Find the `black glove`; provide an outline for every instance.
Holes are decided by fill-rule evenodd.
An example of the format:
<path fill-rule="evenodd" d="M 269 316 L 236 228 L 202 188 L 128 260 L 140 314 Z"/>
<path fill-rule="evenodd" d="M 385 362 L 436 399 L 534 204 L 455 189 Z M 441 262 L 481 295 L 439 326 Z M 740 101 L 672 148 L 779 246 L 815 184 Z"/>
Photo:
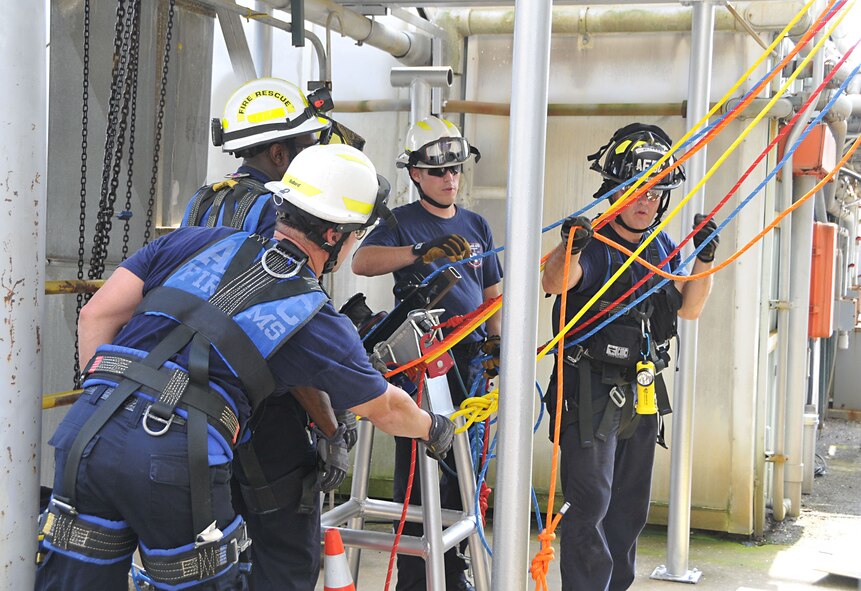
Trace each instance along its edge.
<path fill-rule="evenodd" d="M 709 263 L 714 261 L 715 253 L 717 247 L 719 243 L 719 235 L 715 234 L 712 238 L 696 256 L 701 262 Z M 698 231 L 693 235 L 693 241 L 695 248 L 699 247 L 718 226 L 712 218 Z M 694 218 L 693 227 L 695 228 L 707 217 L 703 214 L 696 214 Z"/>
<path fill-rule="evenodd" d="M 345 444 L 348 452 L 353 448 L 357 441 L 358 434 L 357 431 L 357 421 L 355 413 L 349 410 L 340 410 L 334 412 L 337 422 L 345 427 L 343 438 Z"/>
<path fill-rule="evenodd" d="M 585 216 L 572 216 L 566 218 L 563 222 L 561 228 L 561 237 L 564 244 L 567 244 L 571 228 L 575 227 L 575 234 L 571 248 L 571 254 L 578 254 L 588 245 L 592 238 L 593 234 L 593 230 L 590 219 Z"/>
<path fill-rule="evenodd" d="M 340 423 L 338 428 L 332 436 L 327 437 L 316 427 L 312 428 L 317 435 L 317 443 L 318 463 L 316 488 L 322 492 L 329 492 L 338 488 L 345 478 L 348 467 L 348 450 L 344 436 L 347 427 Z"/>
<path fill-rule="evenodd" d="M 431 425 L 428 440 L 424 441 L 426 448 L 426 454 L 430 457 L 442 462 L 451 447 L 453 441 L 455 426 L 453 422 L 445 416 L 433 413 L 429 413 L 431 420 Z"/>
<path fill-rule="evenodd" d="M 452 234 L 433 239 L 429 241 L 415 244 L 412 248 L 412 252 L 417 258 L 417 262 L 420 261 L 426 264 L 441 258 L 446 258 L 451 262 L 455 262 L 471 256 L 471 248 L 469 242 L 461 236 L 456 234 Z"/>
<path fill-rule="evenodd" d="M 499 372 L 501 344 L 501 338 L 497 335 L 486 337 L 481 349 L 483 354 L 487 355 L 491 355 L 491 358 L 482 361 L 482 365 L 484 369 L 484 377 L 491 378 L 497 376 Z"/>

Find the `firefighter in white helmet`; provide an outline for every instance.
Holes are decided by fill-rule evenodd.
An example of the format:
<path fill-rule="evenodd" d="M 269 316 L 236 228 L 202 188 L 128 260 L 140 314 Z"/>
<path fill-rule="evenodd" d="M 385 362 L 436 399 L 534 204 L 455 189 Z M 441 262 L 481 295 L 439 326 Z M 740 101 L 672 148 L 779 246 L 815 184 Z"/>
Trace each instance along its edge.
<path fill-rule="evenodd" d="M 488 254 L 495 248 L 489 223 L 480 215 L 456 204 L 464 164 L 474 155 L 477 162 L 481 155 L 461 134 L 453 122 L 432 116 L 416 122 L 408 131 L 403 152 L 395 164 L 406 169 L 420 196 L 420 201 L 397 208 L 394 212 L 398 220 L 397 228 L 377 227 L 362 243 L 353 258 L 352 270 L 359 275 L 374 276 L 393 273 L 397 289 L 422 279 L 443 265 L 471 258 L 456 268 L 462 277 L 438 304 L 445 309 L 442 319 L 474 311 L 484 300 L 499 295 L 502 270 L 496 254 Z M 451 349 L 458 369 L 447 373 L 453 403 L 460 405 L 482 369 L 471 362 L 482 352 L 492 355 L 484 364 L 487 378 L 498 373 L 500 318 L 497 314 Z M 399 554 L 397 591 L 422 590 L 426 588 L 425 571 L 420 559 Z M 396 439 L 394 499 L 403 502 L 409 472 L 410 444 L 408 440 Z M 465 576 L 466 564 L 454 548 L 445 554 L 446 588 L 462 590 L 471 587 Z M 443 507 L 461 509 L 457 480 L 444 472 L 441 479 L 441 501 Z M 407 523 L 404 532 L 420 536 L 421 524 Z M 410 503 L 420 503 L 419 487 L 414 483 Z"/>
<path fill-rule="evenodd" d="M 242 441 L 258 439 L 255 421 L 269 412 L 269 403 L 291 400 L 292 391 L 306 386 L 328 392 L 335 409 L 356 411 L 392 435 L 422 438 L 431 457 L 442 457 L 451 445 L 455 425 L 447 418 L 422 411 L 404 391 L 387 383 L 370 364 L 351 320 L 338 313 L 319 284 L 321 274 L 338 269 L 360 233 L 389 215 L 385 205 L 389 185 L 360 151 L 348 146 L 332 145 L 309 148 L 296 157 L 281 180 L 269 184 L 277 216 L 273 240 L 229 228 L 182 228 L 155 241 L 128 258 L 83 309 L 79 326 L 81 355 L 91 360 L 84 371 L 84 392 L 53 435 L 57 464 L 53 497 L 41 521 L 42 559 L 35 588 L 81 590 L 126 588 L 132 557 L 138 546 L 146 575 L 157 589 L 246 589 L 248 567 L 240 556 L 249 546 L 252 531 L 231 504 L 230 461 Z M 260 494 L 297 505 L 306 474 L 314 474 L 316 463 L 300 407 L 279 403 L 292 410 L 277 427 L 295 446 L 270 450 L 285 474 Z M 319 570 L 319 518 L 315 529 L 282 531 L 317 569 L 309 579 L 278 579 L 276 588 L 314 590 Z M 291 564 L 295 558 L 255 536 L 253 546 Z M 275 510 L 263 516 L 283 525 L 291 510 Z"/>

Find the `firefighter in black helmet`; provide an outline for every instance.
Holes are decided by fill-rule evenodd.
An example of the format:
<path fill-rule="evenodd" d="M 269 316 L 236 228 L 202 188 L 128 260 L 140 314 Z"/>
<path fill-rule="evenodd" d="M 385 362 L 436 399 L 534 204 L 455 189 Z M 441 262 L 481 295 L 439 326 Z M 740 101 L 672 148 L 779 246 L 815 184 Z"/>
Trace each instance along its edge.
<path fill-rule="evenodd" d="M 676 335 L 676 318 L 697 319 L 710 293 L 711 281 L 708 277 L 686 282 L 670 282 L 586 340 L 567 349 L 562 362 L 564 386 L 560 446 L 562 454 L 561 479 L 565 500 L 572 505 L 562 526 L 560 566 L 563 590 L 623 590 L 632 584 L 635 573 L 636 542 L 647 518 L 655 443 L 662 440 L 661 415 L 670 412 L 669 399 L 660 373 L 669 363 L 669 340 Z M 593 229 L 588 217 L 570 216 L 561 224 L 562 243 L 551 253 L 541 280 L 545 292 L 557 295 L 553 316 L 553 330 L 558 333 L 561 298 L 566 296 L 566 324 L 621 267 L 627 256 L 593 239 Z M 667 154 L 673 142 L 658 126 L 635 123 L 618 130 L 589 160 L 605 180 L 594 197 L 616 190 L 610 199 L 614 203 L 623 193 L 622 183 L 646 171 Z M 670 192 L 684 181 L 684 169 L 676 167 L 626 207 L 598 232 L 633 251 L 652 233 L 669 205 Z M 583 316 L 584 322 L 622 295 L 648 271 L 634 262 Z M 659 232 L 640 256 L 656 266 L 677 246 L 665 232 Z M 699 273 L 712 267 L 718 239 L 716 235 L 699 253 L 692 272 Z M 555 412 L 558 369 L 554 368 L 546 398 L 549 410 Z M 563 286 L 563 276 L 569 233 L 573 233 L 568 284 Z M 693 238 L 698 247 L 716 227 L 712 220 Z M 654 276 L 624 302 L 631 302 L 661 279 Z M 677 254 L 663 268 L 667 271 L 679 272 L 680 258 Z M 673 165 L 674 159 L 670 156 L 655 174 Z"/>

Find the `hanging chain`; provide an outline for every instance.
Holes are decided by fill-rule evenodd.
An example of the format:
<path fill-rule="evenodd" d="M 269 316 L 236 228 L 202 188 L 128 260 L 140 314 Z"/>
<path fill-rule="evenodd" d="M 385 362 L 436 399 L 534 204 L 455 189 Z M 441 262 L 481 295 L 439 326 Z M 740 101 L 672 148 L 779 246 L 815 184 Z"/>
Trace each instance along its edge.
<path fill-rule="evenodd" d="M 158 176 L 160 153 L 163 125 L 167 80 L 172 36 L 172 32 L 175 10 L 175 0 L 170 0 L 162 67 L 162 75 L 160 83 L 158 109 L 157 113 L 152 172 L 149 194 L 143 245 L 148 244 L 151 236 L 153 221 L 156 188 Z"/>
<path fill-rule="evenodd" d="M 130 96 L 130 102 L 127 175 L 126 186 L 126 198 L 124 209 L 117 217 L 123 221 L 122 252 L 121 261 L 128 259 L 129 245 L 130 221 L 132 217 L 131 202 L 132 197 L 134 152 L 134 143 L 136 131 L 136 106 L 138 87 L 139 57 L 141 26 L 141 0 L 135 0 L 133 9 L 134 15 L 131 37 L 129 70 L 126 81 Z"/>
<path fill-rule="evenodd" d="M 81 168 L 79 228 L 78 245 L 77 280 L 83 280 L 84 276 L 86 221 L 86 192 L 87 170 L 88 128 L 89 69 L 90 29 L 90 0 L 84 0 L 83 39 L 83 70 L 82 115 Z M 78 346 L 78 332 L 77 323 L 86 295 L 78 293 L 77 297 L 74 348 L 73 380 L 77 381 L 80 369 L 80 356 Z"/>

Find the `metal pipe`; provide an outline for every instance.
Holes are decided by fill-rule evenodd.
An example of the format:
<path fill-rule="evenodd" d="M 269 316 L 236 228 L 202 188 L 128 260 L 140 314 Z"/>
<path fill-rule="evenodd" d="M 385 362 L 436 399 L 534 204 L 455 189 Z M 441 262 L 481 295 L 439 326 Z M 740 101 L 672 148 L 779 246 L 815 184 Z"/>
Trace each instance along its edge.
<path fill-rule="evenodd" d="M 516 2 L 512 66 L 512 110 L 515 114 L 510 120 L 509 162 L 521 162 L 508 168 L 506 238 L 508 254 L 505 258 L 506 287 L 503 298 L 500 391 L 510 393 L 499 401 L 499 452 L 498 457 L 496 530 L 506 534 L 494 538 L 494 559 L 492 567 L 492 590 L 522 590 L 527 587 L 530 516 L 529 500 L 533 447 L 533 398 L 536 370 L 534 359 L 522 351 L 534 351 L 537 344 L 537 323 L 540 246 L 544 181 L 552 1 L 548 0 Z M 517 158 L 524 150 L 533 156 L 522 161 Z"/>
<path fill-rule="evenodd" d="M 260 20 L 256 20 L 254 27 L 255 38 L 253 54 L 258 77 L 270 77 L 272 74 L 272 50 L 273 46 L 272 37 L 272 29 Z M 268 15 L 271 10 L 260 0 L 255 0 L 255 11 Z"/>
<path fill-rule="evenodd" d="M 73 279 L 71 280 L 63 280 L 45 281 L 45 293 L 49 295 L 66 294 L 76 294 L 80 293 L 89 294 L 94 294 L 104 284 L 105 280 L 83 280 Z"/>
<path fill-rule="evenodd" d="M 283 30 L 287 32 L 292 32 L 292 25 L 261 12 L 253 11 L 246 7 L 238 5 L 230 0 L 196 0 L 199 2 L 216 10 L 221 9 L 226 10 L 239 15 L 247 19 L 253 19 L 258 22 Z M 312 44 L 316 53 L 318 62 L 318 69 L 321 77 L 326 71 L 326 52 L 322 42 L 316 34 L 308 30 L 304 31 L 305 36 Z"/>
<path fill-rule="evenodd" d="M 650 117 L 672 116 L 684 117 L 687 109 L 687 101 L 667 103 L 592 103 L 588 104 L 566 103 L 548 103 L 547 116 L 578 117 L 607 116 Z M 511 103 L 501 103 L 461 100 L 449 100 L 444 103 L 443 113 L 461 113 L 496 116 L 510 116 Z M 372 99 L 355 101 L 339 101 L 335 110 L 344 113 L 408 111 L 411 104 L 405 100 Z M 766 116 L 770 118 L 784 119 L 793 113 L 793 103 L 788 99 L 778 99 Z M 770 99 L 764 98 L 756 98 L 739 115 L 741 119 L 752 117 L 761 110 Z M 727 112 L 735 105 L 734 100 L 727 103 L 721 111 L 721 115 Z"/>
<path fill-rule="evenodd" d="M 617 6 L 556 6 L 552 13 L 552 34 L 557 35 L 585 35 L 605 33 L 677 32 L 686 33 L 691 30 L 693 10 L 692 6 L 665 6 L 621 8 Z M 514 10 L 510 8 L 500 8 L 486 9 L 477 8 L 446 11 L 445 16 L 461 36 L 492 34 L 511 34 L 514 29 Z M 759 31 L 780 31 L 805 4 L 801 1 L 772 0 L 767 2 L 737 2 L 737 11 L 743 15 L 750 26 Z M 715 17 L 715 31 L 746 32 L 746 28 L 723 7 Z M 800 20 L 792 32 L 802 32 L 808 28 L 811 22 L 809 16 Z M 694 1 L 693 8 L 700 3 Z"/>
<path fill-rule="evenodd" d="M 395 67 L 391 69 L 390 82 L 393 87 L 409 87 L 410 97 L 410 124 L 412 125 L 431 114 L 432 88 L 450 87 L 453 80 L 453 73 L 451 67 L 443 67 L 428 66 L 424 67 Z M 414 183 L 409 183 L 407 201 L 411 203 L 419 199 L 418 190 Z"/>
<path fill-rule="evenodd" d="M 680 321 L 681 365 L 675 390 L 675 407 L 673 415 L 673 444 L 671 450 L 671 473 L 668 520 L 667 563 L 666 573 L 660 578 L 697 583 L 702 573 L 697 568 L 688 569 L 690 525 L 690 511 L 694 409 L 695 403 L 697 355 L 697 321 Z M 687 122 L 689 130 L 708 113 L 709 103 L 715 21 L 715 3 L 709 0 L 692 5 L 691 54 L 689 67 L 688 104 Z M 707 169 L 707 148 L 705 147 L 689 160 L 684 188 L 687 192 L 704 177 Z M 701 193 L 693 198 L 682 211 L 682 228 L 692 227 L 695 213 L 702 211 L 705 191 L 705 186 Z M 691 252 L 690 243 L 685 250 Z"/>
<path fill-rule="evenodd" d="M 2 538 L 0 545 L 0 589 L 32 589 L 35 583 L 33 560 L 36 550 L 35 528 L 38 511 L 40 463 L 42 370 L 44 291 L 45 231 L 47 162 L 46 147 L 48 135 L 46 101 L 47 94 L 46 43 L 47 2 L 28 3 L 12 3 L 5 7 L 0 29 L 4 49 L 0 55 L 0 76 L 6 80 L 27 81 L 28 92 L 5 92 L 0 97 L 0 124 L 4 139 L 0 146 L 0 158 L 5 170 L 0 203 L 0 238 L 4 259 L 3 280 L 4 336 L 0 341 L 0 381 L 4 386 L 0 395 L 0 446 L 3 450 L 4 477 L 0 523 Z"/>
<path fill-rule="evenodd" d="M 324 26 L 331 12 L 339 13 L 343 26 L 342 33 L 362 44 L 373 46 L 388 53 L 405 64 L 411 66 L 422 66 L 431 64 L 431 41 L 428 35 L 394 29 L 379 22 L 365 17 L 330 0 L 305 0 L 305 20 Z M 290 5 L 290 0 L 263 0 L 276 9 L 283 9 Z"/>
<path fill-rule="evenodd" d="M 806 401 L 809 298 L 809 288 L 813 234 L 813 200 L 808 200 L 791 215 L 793 231 L 790 289 L 789 336 L 789 365 L 785 367 L 789 375 L 787 394 L 785 442 L 787 460 L 784 472 L 786 495 L 790 502 L 789 515 L 795 517 L 800 516 L 803 473 L 802 447 L 804 406 Z M 818 52 L 814 57 L 810 89 L 816 88 L 824 78 L 824 52 Z M 798 199 L 815 185 L 816 178 L 804 176 L 794 180 L 793 198 Z M 824 33 L 820 31 L 814 38 L 817 42 Z M 806 117 L 801 117 L 798 121 L 807 121 Z"/>

